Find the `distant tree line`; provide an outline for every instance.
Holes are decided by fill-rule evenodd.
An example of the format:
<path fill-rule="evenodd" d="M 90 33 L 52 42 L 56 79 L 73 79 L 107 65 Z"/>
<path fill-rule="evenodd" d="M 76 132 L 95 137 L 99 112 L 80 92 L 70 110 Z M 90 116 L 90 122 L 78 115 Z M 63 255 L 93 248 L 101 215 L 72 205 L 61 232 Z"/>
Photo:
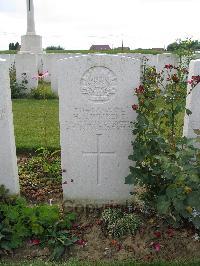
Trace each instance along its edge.
<path fill-rule="evenodd" d="M 20 49 L 20 45 L 17 41 L 16 43 L 9 43 L 9 50 L 19 50 Z"/>
<path fill-rule="evenodd" d="M 50 46 L 46 47 L 46 50 L 64 50 L 64 48 L 59 45 L 60 46 Z"/>
<path fill-rule="evenodd" d="M 196 50 L 200 50 L 200 42 L 198 40 L 194 40 L 188 39 L 185 41 L 177 40 L 177 41 L 172 43 L 167 46 L 167 51 L 171 51 L 171 52 L 182 49 L 187 49 L 195 51 Z"/>

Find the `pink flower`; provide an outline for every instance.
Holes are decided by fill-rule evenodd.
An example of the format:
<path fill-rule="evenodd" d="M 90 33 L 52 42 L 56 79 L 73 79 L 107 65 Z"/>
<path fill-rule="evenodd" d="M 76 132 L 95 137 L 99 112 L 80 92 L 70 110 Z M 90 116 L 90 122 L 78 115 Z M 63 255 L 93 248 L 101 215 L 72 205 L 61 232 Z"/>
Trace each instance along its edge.
<path fill-rule="evenodd" d="M 158 243 L 153 243 L 152 246 L 156 252 L 159 252 L 161 248 L 161 245 Z"/>
<path fill-rule="evenodd" d="M 35 79 L 40 80 L 38 79 L 43 79 L 49 75 L 48 71 L 44 72 L 38 72 L 38 75 L 33 77 Z"/>

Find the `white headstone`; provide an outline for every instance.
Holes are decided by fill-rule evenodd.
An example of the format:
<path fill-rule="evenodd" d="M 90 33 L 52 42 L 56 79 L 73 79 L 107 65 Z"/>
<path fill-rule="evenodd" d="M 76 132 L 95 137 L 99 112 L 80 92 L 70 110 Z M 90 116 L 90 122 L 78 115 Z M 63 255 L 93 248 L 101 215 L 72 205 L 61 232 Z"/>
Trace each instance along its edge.
<path fill-rule="evenodd" d="M 17 54 L 16 57 L 16 74 L 17 82 L 20 84 L 25 76 L 28 82 L 26 86 L 27 86 L 28 90 L 27 92 L 28 92 L 32 89 L 37 88 L 38 84 L 37 76 L 38 74 L 38 64 L 37 55 L 35 54 Z"/>
<path fill-rule="evenodd" d="M 15 54 L 0 54 L 0 58 L 5 59 L 9 64 L 9 68 L 11 68 L 15 63 Z"/>
<path fill-rule="evenodd" d="M 184 125 L 183 131 L 183 135 L 189 138 L 194 138 L 198 136 L 194 133 L 194 129 L 200 129 L 200 83 L 192 90 L 191 94 L 190 92 L 192 88 L 190 84 L 188 84 L 188 89 L 187 91 L 189 95 L 186 99 L 186 108 L 190 110 L 192 114 L 188 116 L 189 115 L 185 114 Z M 188 80 L 191 80 L 192 76 L 196 76 L 200 75 L 200 59 L 196 60 L 192 60 L 190 63 Z"/>
<path fill-rule="evenodd" d="M 0 101 L 0 185 L 5 185 L 6 188 L 10 190 L 10 192 L 15 194 L 19 193 L 19 182 L 18 178 L 17 167 L 16 150 L 14 137 L 13 118 L 12 111 L 11 94 L 9 84 L 9 64 L 6 60 L 0 59 L 0 96 L 1 94 Z"/>
<path fill-rule="evenodd" d="M 59 109 L 60 115 L 61 137 L 63 181 L 63 188 L 64 198 L 69 200 L 101 204 L 111 202 L 118 202 L 123 203 L 129 198 L 132 187 L 124 184 L 125 178 L 129 173 L 129 168 L 130 162 L 127 157 L 132 153 L 131 142 L 133 138 L 130 122 L 135 120 L 136 114 L 132 109 L 132 104 L 137 102 L 136 96 L 134 96 L 134 89 L 140 85 L 140 61 L 128 57 L 113 55 L 86 55 L 77 57 L 60 60 L 59 71 L 59 91 L 60 105 Z"/>
<path fill-rule="evenodd" d="M 134 53 L 124 53 L 119 55 L 122 55 L 127 56 L 133 58 L 141 60 L 141 63 L 142 65 L 145 64 L 148 66 L 152 67 L 156 67 L 157 65 L 157 55 L 148 54 Z"/>
<path fill-rule="evenodd" d="M 179 61 L 178 56 L 177 56 L 174 54 L 166 53 L 162 53 L 164 54 L 158 54 L 157 57 L 157 68 L 158 72 L 159 72 L 163 70 L 165 66 L 166 65 L 170 64 L 174 66 L 177 66 Z"/>
<path fill-rule="evenodd" d="M 58 94 L 58 80 L 59 70 L 58 63 L 59 65 L 59 60 L 62 59 L 72 57 L 78 56 L 81 54 L 74 53 L 68 54 L 70 53 L 66 54 L 61 54 L 59 53 L 54 57 L 53 62 L 51 68 L 51 87 L 53 92 L 57 94 Z"/>
<path fill-rule="evenodd" d="M 48 71 L 48 75 L 49 74 L 46 78 L 45 76 L 45 81 L 50 82 L 51 82 L 51 78 L 52 68 L 53 66 L 56 62 L 56 54 L 52 53 L 47 53 L 49 54 L 45 54 L 42 56 L 43 64 L 42 71 L 43 73 L 47 71 Z"/>

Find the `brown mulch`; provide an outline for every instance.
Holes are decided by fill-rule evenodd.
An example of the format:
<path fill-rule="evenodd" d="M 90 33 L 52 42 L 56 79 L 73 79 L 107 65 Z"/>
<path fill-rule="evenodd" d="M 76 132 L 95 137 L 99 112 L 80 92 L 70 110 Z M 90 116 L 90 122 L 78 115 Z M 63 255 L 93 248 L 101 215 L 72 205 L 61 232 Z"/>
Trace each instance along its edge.
<path fill-rule="evenodd" d="M 114 239 L 108 235 L 100 218 L 100 210 L 88 213 L 84 212 L 77 214 L 77 220 L 72 229 L 72 233 L 78 236 L 80 240 L 64 254 L 64 259 L 69 259 L 69 257 L 80 259 L 82 261 L 91 260 L 89 261 L 132 260 L 143 261 L 164 260 L 168 261 L 179 260 L 189 260 L 200 259 L 200 241 L 194 239 L 195 231 L 190 226 L 180 229 L 170 228 L 170 229 L 163 225 L 163 221 L 154 216 L 150 217 L 142 217 L 143 221 L 142 225 L 135 235 L 124 237 L 120 239 Z M 44 180 L 33 179 L 23 175 L 20 176 L 21 194 L 26 197 L 29 201 L 34 203 L 47 202 L 52 199 L 56 202 L 62 202 L 62 184 L 56 180 Z M 11 255 L 7 256 L 18 260 L 23 259 L 33 259 L 38 258 L 47 259 L 51 252 L 46 248 L 42 249 L 37 246 L 32 246 L 28 241 L 26 247 L 17 250 Z M 18 162 L 23 164 L 28 159 L 25 157 L 21 157 Z M 159 249 L 155 250 L 155 245 L 159 245 Z M 156 231 L 158 235 L 154 235 Z"/>

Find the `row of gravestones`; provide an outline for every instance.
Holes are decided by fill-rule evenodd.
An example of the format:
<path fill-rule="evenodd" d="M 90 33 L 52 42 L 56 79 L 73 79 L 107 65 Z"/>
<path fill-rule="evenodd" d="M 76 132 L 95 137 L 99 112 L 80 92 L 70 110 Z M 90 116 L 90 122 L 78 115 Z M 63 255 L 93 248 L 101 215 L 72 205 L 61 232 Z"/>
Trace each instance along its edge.
<path fill-rule="evenodd" d="M 58 94 L 58 74 L 59 76 L 58 69 L 59 69 L 57 65 L 59 60 L 64 58 L 80 56 L 80 54 L 62 54 L 58 53 L 54 54 L 38 54 L 40 55 L 33 54 L 26 54 L 10 55 L 3 54 L 5 55 L 0 55 L 0 59 L 1 58 L 8 60 L 11 67 L 15 62 L 16 70 L 17 80 L 20 84 L 24 77 L 23 73 L 26 73 L 26 78 L 28 82 L 27 86 L 29 90 L 38 86 L 38 82 L 37 79 L 33 79 L 34 76 L 36 76 L 38 71 L 43 72 L 48 71 L 49 73 L 48 77 L 45 78 L 46 81 L 51 82 L 52 91 Z M 122 54 L 121 55 L 141 60 L 141 64 L 145 63 L 150 66 L 155 66 L 158 72 L 162 70 L 166 64 L 178 65 L 178 58 L 172 54 L 148 55 L 132 53 Z"/>
<path fill-rule="evenodd" d="M 63 188 L 64 198 L 77 201 L 93 203 L 124 202 L 129 198 L 131 187 L 124 184 L 124 177 L 128 175 L 129 171 L 129 165 L 128 156 L 131 152 L 131 146 L 132 134 L 130 126 L 130 122 L 136 120 L 136 113 L 131 109 L 132 104 L 137 102 L 136 96 L 134 96 L 134 89 L 140 85 L 141 64 L 140 60 L 129 57 L 118 55 L 81 55 L 60 60 L 57 64 L 58 72 L 59 100 L 59 111 L 63 181 Z M 0 104 L 0 184 L 4 184 L 13 193 L 19 193 L 19 187 L 13 125 L 12 111 L 9 84 L 9 63 L 1 59 L 0 62 Z M 186 136 L 193 137 L 193 129 L 200 128 L 200 92 L 197 87 L 190 95 L 187 101 L 187 107 L 193 111 L 193 114 L 185 117 L 184 133 Z M 200 60 L 191 61 L 190 68 L 190 76 L 200 74 Z"/>
<path fill-rule="evenodd" d="M 53 92 L 58 93 L 58 68 L 57 64 L 60 59 L 68 58 L 69 57 L 80 56 L 80 54 L 71 53 L 65 54 L 60 53 L 50 54 L 40 54 L 38 55 L 34 54 L 25 54 L 20 54 L 16 55 L 14 54 L 8 55 L 10 54 L 0 54 L 0 58 L 6 59 L 9 63 L 10 69 L 14 64 L 16 67 L 17 81 L 20 83 L 25 76 L 28 82 L 27 86 L 29 90 L 38 86 L 38 80 L 32 78 L 37 75 L 38 71 L 43 72 L 48 71 L 50 75 L 46 76 L 44 81 L 51 82 L 51 87 Z M 158 72 L 162 71 L 166 64 L 171 64 L 175 66 L 178 64 L 178 59 L 175 55 L 167 53 L 165 54 L 154 55 L 148 54 L 146 55 L 138 53 L 130 53 L 126 54 L 124 53 L 120 55 L 122 55 L 141 60 L 141 64 L 147 63 L 147 65 L 151 66 L 155 66 Z M 196 54 L 195 57 L 196 59 L 200 57 L 200 54 Z M 26 72 L 26 75 L 21 75 Z"/>

